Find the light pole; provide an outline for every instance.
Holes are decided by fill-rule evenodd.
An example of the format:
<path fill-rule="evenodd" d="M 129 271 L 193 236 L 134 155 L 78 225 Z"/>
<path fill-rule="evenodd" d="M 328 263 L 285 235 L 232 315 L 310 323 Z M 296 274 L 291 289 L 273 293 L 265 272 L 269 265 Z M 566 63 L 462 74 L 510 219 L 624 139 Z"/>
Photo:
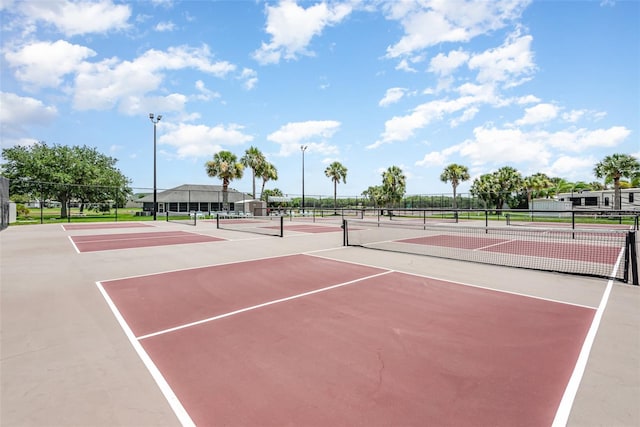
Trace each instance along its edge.
<path fill-rule="evenodd" d="M 304 156 L 306 149 L 307 151 L 308 146 L 301 146 L 302 158 L 302 200 L 301 209 L 303 214 L 304 212 L 305 201 L 304 188 L 305 190 L 304 180 L 305 176 L 304 171 Z"/>
<path fill-rule="evenodd" d="M 154 129 L 153 144 L 153 176 L 154 174 L 153 181 L 153 216 L 154 222 L 157 218 L 157 184 L 156 161 L 156 126 L 158 122 L 162 119 L 162 115 L 158 115 L 154 121 L 154 114 L 150 112 L 149 117 L 153 125 Z"/>

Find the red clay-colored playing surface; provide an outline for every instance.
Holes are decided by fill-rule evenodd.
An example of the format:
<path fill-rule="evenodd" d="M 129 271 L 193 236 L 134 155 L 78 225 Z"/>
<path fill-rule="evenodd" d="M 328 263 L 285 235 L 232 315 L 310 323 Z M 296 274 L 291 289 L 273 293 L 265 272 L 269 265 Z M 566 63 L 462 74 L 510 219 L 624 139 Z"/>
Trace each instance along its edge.
<path fill-rule="evenodd" d="M 284 425 L 307 426 L 398 425 L 445 425 L 538 426 L 551 424 L 595 311 L 589 308 L 472 287 L 414 275 L 304 255 L 296 255 L 108 281 L 100 284 L 139 342 L 197 425 Z"/>
<path fill-rule="evenodd" d="M 62 226 L 65 231 L 77 230 L 98 229 L 120 229 L 133 228 L 150 227 L 154 227 L 148 224 L 142 223 L 90 223 L 86 224 L 67 224 Z"/>
<path fill-rule="evenodd" d="M 135 233 L 117 234 L 109 234 L 82 236 L 69 236 L 75 246 L 79 252 L 88 252 L 110 250 L 172 245 L 180 244 L 193 243 L 213 242 L 225 239 L 181 231 L 171 231 L 169 232 Z"/>
<path fill-rule="evenodd" d="M 435 235 L 399 240 L 399 242 L 455 248 L 477 250 L 509 254 L 571 260 L 609 264 L 614 265 L 620 252 L 620 247 L 557 242 L 544 242 L 502 239 L 496 238 L 486 238 L 450 235 Z"/>

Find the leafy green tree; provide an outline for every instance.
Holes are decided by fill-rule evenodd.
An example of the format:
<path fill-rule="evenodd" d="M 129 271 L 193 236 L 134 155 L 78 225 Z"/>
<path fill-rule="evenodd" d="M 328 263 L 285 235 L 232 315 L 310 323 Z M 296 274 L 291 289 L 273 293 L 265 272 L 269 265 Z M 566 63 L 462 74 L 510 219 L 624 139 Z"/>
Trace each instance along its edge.
<path fill-rule="evenodd" d="M 244 156 L 240 160 L 241 163 L 252 170 L 252 189 L 253 191 L 252 196 L 255 200 L 256 194 L 256 176 L 260 174 L 260 171 L 266 161 L 265 157 L 261 151 L 257 148 L 252 146 L 246 150 Z"/>
<path fill-rule="evenodd" d="M 472 184 L 470 189 L 470 193 L 482 201 L 485 209 L 497 206 L 497 199 L 495 178 L 494 174 L 483 174 L 475 179 Z"/>
<path fill-rule="evenodd" d="M 262 178 L 261 199 L 267 201 L 267 197 L 263 197 L 262 195 L 265 191 L 265 186 L 268 180 L 278 180 L 278 172 L 276 167 L 272 164 L 268 162 L 264 162 L 260 169 L 260 177 Z"/>
<path fill-rule="evenodd" d="M 241 179 L 243 175 L 244 167 L 242 163 L 238 161 L 236 155 L 228 151 L 223 150 L 217 153 L 213 156 L 213 160 L 206 162 L 205 166 L 208 177 L 217 178 L 222 179 L 223 205 L 223 210 L 229 210 L 228 193 L 228 188 L 231 181 L 235 179 Z"/>
<path fill-rule="evenodd" d="M 574 184 L 562 178 L 554 177 L 555 178 L 550 178 L 552 184 L 549 193 L 552 196 L 562 193 L 572 192 Z"/>
<path fill-rule="evenodd" d="M 367 199 L 372 203 L 374 207 L 381 206 L 384 202 L 384 197 L 383 193 L 382 186 L 371 186 L 361 193 L 363 197 Z"/>
<path fill-rule="evenodd" d="M 640 162 L 633 156 L 625 154 L 613 154 L 606 157 L 594 166 L 594 173 L 597 178 L 605 178 L 605 183 L 613 181 L 614 187 L 614 210 L 621 210 L 621 201 L 620 182 L 621 178 L 626 177 L 632 180 L 637 178 L 640 173 Z"/>
<path fill-rule="evenodd" d="M 326 176 L 332 180 L 334 188 L 334 209 L 338 208 L 337 207 L 337 184 L 341 181 L 346 184 L 347 168 L 337 161 L 333 161 L 324 171 Z"/>
<path fill-rule="evenodd" d="M 116 167 L 117 159 L 102 154 L 95 148 L 85 146 L 47 145 L 44 141 L 31 146 L 19 146 L 2 149 L 2 156 L 6 161 L 2 166 L 2 175 L 10 179 L 10 192 L 18 194 L 24 194 L 43 199 L 54 199 L 61 203 L 61 218 L 68 217 L 67 207 L 70 200 L 78 200 L 84 203 L 101 203 L 113 201 L 120 203 L 132 192 L 129 187 L 130 181 Z"/>
<path fill-rule="evenodd" d="M 398 166 L 390 166 L 382 175 L 382 189 L 385 201 L 389 204 L 389 207 L 402 201 L 403 198 L 406 191 L 406 177 Z"/>
<path fill-rule="evenodd" d="M 451 182 L 453 193 L 453 208 L 456 209 L 457 207 L 457 201 L 456 197 L 457 193 L 457 188 L 460 182 L 466 181 L 470 179 L 470 175 L 466 166 L 461 165 L 453 163 L 449 165 L 445 168 L 440 176 L 440 180 L 443 182 Z"/>
<path fill-rule="evenodd" d="M 518 203 L 517 194 L 523 189 L 523 180 L 519 172 L 515 169 L 509 166 L 505 166 L 490 174 L 485 174 L 477 178 L 473 183 L 470 191 L 486 203 L 494 206 L 500 211 L 506 202 L 510 206 Z"/>
<path fill-rule="evenodd" d="M 553 185 L 550 179 L 546 174 L 542 173 L 536 173 L 523 179 L 523 186 L 527 196 L 527 205 L 530 209 L 532 206 L 532 198 L 537 197 L 541 197 L 548 193 L 545 192 Z"/>

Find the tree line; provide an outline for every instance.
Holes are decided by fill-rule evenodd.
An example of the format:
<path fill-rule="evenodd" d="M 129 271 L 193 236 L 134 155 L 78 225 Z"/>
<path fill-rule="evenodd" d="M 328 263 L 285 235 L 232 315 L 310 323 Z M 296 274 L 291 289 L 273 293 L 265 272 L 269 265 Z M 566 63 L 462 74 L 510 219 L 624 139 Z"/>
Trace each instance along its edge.
<path fill-rule="evenodd" d="M 9 178 L 11 194 L 29 196 L 42 200 L 53 199 L 61 202 L 61 217 L 67 217 L 67 201 L 78 200 L 83 204 L 110 201 L 121 205 L 132 195 L 131 182 L 116 166 L 117 159 L 99 153 L 96 148 L 81 146 L 48 145 L 42 141 L 31 146 L 19 146 L 2 149 L 2 157 L 5 161 L 0 167 L 0 175 Z M 485 203 L 485 207 L 502 207 L 506 205 L 513 208 L 529 207 L 533 198 L 550 197 L 560 193 L 584 190 L 602 190 L 613 184 L 614 192 L 614 209 L 620 210 L 620 189 L 626 187 L 640 187 L 640 162 L 633 156 L 626 154 L 613 154 L 606 157 L 595 165 L 593 171 L 595 177 L 600 178 L 603 182 L 573 182 L 539 173 L 524 177 L 515 168 L 507 166 L 475 178 L 470 187 L 470 193 Z M 242 178 L 246 167 L 252 171 L 252 197 L 257 198 L 256 180 L 262 179 L 260 198 L 267 202 L 269 196 L 283 196 L 279 188 L 265 189 L 267 182 L 278 180 L 278 170 L 257 147 L 250 146 L 239 159 L 234 153 L 224 150 L 217 153 L 205 165 L 207 176 L 221 180 L 223 189 L 223 204 L 228 210 L 228 188 L 231 181 Z M 404 199 L 406 192 L 406 176 L 398 166 L 391 166 L 382 172 L 380 184 L 371 186 L 362 192 L 362 197 L 374 206 L 391 207 L 398 205 Z M 453 163 L 445 167 L 440 176 L 440 181 L 451 184 L 453 192 L 453 207 L 457 208 L 457 189 L 460 184 L 471 179 L 467 166 Z M 336 160 L 323 171 L 333 184 L 334 207 L 337 207 L 337 188 L 339 183 L 346 183 L 348 169 Z"/>

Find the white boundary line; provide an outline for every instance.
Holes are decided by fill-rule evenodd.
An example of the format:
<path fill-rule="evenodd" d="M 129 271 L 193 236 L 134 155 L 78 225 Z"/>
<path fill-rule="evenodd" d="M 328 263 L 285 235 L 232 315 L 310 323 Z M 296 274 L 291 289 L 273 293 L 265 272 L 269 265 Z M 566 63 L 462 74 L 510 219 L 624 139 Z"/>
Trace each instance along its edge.
<path fill-rule="evenodd" d="M 568 421 L 579 386 L 585 371 L 592 347 L 599 328 L 604 311 L 606 308 L 613 285 L 613 278 L 607 282 L 607 285 L 593 319 L 592 323 L 586 336 L 575 366 L 571 376 L 568 382 L 553 421 L 552 427 L 559 427 L 566 426 Z M 623 248 L 619 254 L 618 259 L 613 269 L 611 277 L 615 277 L 625 250 Z"/>
<path fill-rule="evenodd" d="M 334 249 L 323 249 L 321 250 L 306 252 L 307 255 L 335 261 L 349 263 L 374 268 L 383 269 L 387 269 L 393 272 L 431 279 L 463 286 L 487 290 L 495 292 L 519 296 L 561 304 L 596 310 L 597 307 L 548 298 L 529 294 L 501 289 L 494 288 L 487 286 L 480 285 L 457 281 L 449 279 L 421 274 L 398 270 L 353 261 L 341 260 L 314 254 L 317 252 L 323 252 L 332 250 Z M 553 273 L 551 272 L 539 271 L 542 273 Z"/>
<path fill-rule="evenodd" d="M 75 243 L 72 238 L 72 236 L 67 236 L 72 245 L 78 254 L 80 254 L 81 253 L 79 249 Z"/>
<path fill-rule="evenodd" d="M 141 340 L 168 333 L 198 325 L 214 321 L 219 319 L 228 317 L 245 312 L 280 303 L 327 291 L 359 282 L 388 274 L 393 272 L 391 269 L 377 274 L 359 278 L 327 287 L 275 300 L 270 301 L 219 315 L 203 319 L 152 333 L 137 337 L 138 340 Z"/>
<path fill-rule="evenodd" d="M 168 402 L 181 424 L 186 427 L 195 426 L 195 424 L 167 382 L 140 343 L 135 337 L 133 333 L 100 282 L 95 282 L 98 288 L 133 347 L 153 378 Z"/>

